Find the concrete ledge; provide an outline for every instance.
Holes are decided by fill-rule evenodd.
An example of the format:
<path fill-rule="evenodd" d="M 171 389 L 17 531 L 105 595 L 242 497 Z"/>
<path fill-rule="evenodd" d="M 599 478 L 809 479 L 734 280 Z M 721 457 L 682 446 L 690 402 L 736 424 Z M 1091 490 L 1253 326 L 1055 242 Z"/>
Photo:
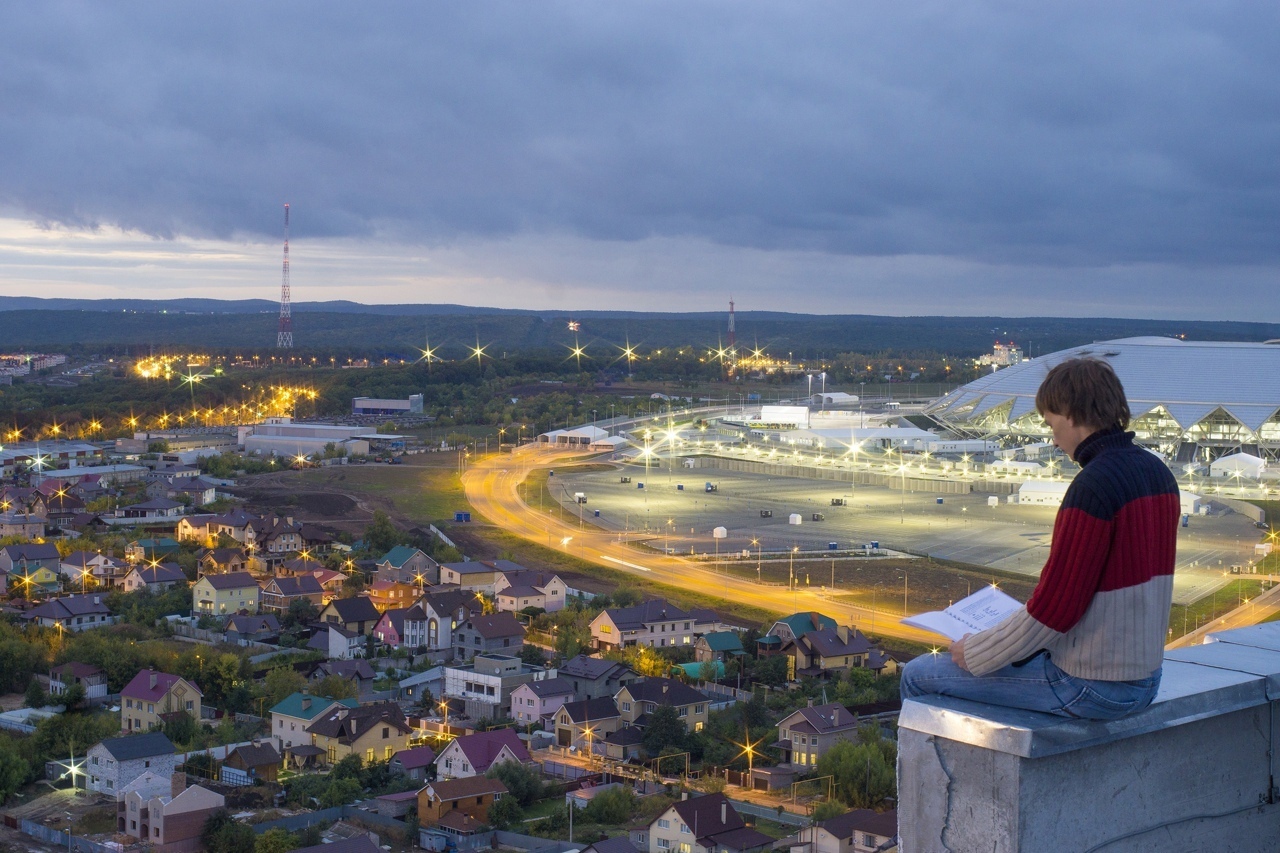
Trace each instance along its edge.
<path fill-rule="evenodd" d="M 1144 712 L 1119 721 L 1096 723 L 937 697 L 904 702 L 899 729 L 899 816 L 902 851 L 1201 850 L 1263 851 L 1280 849 L 1280 798 L 1275 739 L 1280 736 L 1280 622 L 1212 635 L 1206 644 L 1168 652 L 1158 699 Z"/>

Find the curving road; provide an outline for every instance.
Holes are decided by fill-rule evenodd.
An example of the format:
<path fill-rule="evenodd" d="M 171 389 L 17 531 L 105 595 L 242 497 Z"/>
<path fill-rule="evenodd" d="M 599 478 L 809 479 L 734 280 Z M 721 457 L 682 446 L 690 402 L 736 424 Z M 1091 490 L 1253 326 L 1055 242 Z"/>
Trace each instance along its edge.
<path fill-rule="evenodd" d="M 495 525 L 515 535 L 546 546 L 562 548 L 578 558 L 615 570 L 648 577 L 663 583 L 782 614 L 811 610 L 821 611 L 865 629 L 874 621 L 876 635 L 905 639 L 931 645 L 946 645 L 946 640 L 936 634 L 901 624 L 897 616 L 867 607 L 833 603 L 829 598 L 803 589 L 792 592 L 719 573 L 715 569 L 677 556 L 649 555 L 616 542 L 616 534 L 591 527 L 580 528 L 560 521 L 553 513 L 543 515 L 520 499 L 517 487 L 532 470 L 589 459 L 576 451 L 534 450 L 527 447 L 512 453 L 479 459 L 461 476 L 465 494 L 474 511 Z"/>

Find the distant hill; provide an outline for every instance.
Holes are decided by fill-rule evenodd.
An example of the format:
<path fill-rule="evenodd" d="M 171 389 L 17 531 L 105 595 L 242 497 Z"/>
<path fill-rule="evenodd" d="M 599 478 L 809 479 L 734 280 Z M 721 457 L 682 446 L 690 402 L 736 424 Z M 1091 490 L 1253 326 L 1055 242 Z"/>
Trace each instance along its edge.
<path fill-rule="evenodd" d="M 294 304 L 294 336 L 298 352 L 350 352 L 379 357 L 414 357 L 427 338 L 447 357 L 460 357 L 478 340 L 494 357 L 510 351 L 561 350 L 573 344 L 576 336 L 566 328 L 570 317 L 582 324 L 577 340 L 597 355 L 616 354 L 625 341 L 647 350 L 677 346 L 714 347 L 727 343 L 725 312 L 673 314 L 652 312 L 529 310 L 447 305 L 367 305 L 346 301 Z M 777 355 L 808 358 L 845 352 L 930 351 L 966 357 L 988 351 L 995 340 L 1013 340 L 1034 356 L 1093 341 L 1141 335 L 1183 335 L 1189 339 L 1257 341 L 1280 337 L 1280 324 L 1215 321 L 1180 321 L 1101 318 L 893 317 L 862 315 L 812 315 L 749 311 L 736 314 L 739 346 L 760 346 Z M 6 347 L 120 351 L 140 347 L 268 353 L 275 349 L 278 304 L 265 300 L 82 300 L 0 297 L 0 341 Z"/>

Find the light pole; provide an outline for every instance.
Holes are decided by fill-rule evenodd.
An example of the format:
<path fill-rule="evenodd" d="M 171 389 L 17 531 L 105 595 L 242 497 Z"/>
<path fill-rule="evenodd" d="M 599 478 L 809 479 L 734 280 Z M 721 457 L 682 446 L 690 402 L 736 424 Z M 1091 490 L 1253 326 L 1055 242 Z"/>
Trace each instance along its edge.
<path fill-rule="evenodd" d="M 750 543 L 757 548 L 757 582 L 762 584 L 762 575 L 761 544 L 758 538 L 753 538 Z"/>

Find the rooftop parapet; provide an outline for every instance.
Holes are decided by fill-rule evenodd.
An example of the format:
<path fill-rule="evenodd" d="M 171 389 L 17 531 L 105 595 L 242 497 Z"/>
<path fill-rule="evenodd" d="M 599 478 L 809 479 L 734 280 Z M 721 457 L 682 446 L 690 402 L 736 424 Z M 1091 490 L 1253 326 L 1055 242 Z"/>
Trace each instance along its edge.
<path fill-rule="evenodd" d="M 1280 730 L 1280 622 L 1209 635 L 1206 644 L 1167 652 L 1159 694 L 1148 710 L 1124 719 L 1101 724 L 941 697 L 906 701 L 900 718 L 898 779 L 901 850 L 905 853 L 982 850 L 1000 853 L 1038 853 L 1042 851 L 1152 851 L 1197 850 L 1268 851 L 1280 849 L 1280 796 L 1274 743 Z"/>

